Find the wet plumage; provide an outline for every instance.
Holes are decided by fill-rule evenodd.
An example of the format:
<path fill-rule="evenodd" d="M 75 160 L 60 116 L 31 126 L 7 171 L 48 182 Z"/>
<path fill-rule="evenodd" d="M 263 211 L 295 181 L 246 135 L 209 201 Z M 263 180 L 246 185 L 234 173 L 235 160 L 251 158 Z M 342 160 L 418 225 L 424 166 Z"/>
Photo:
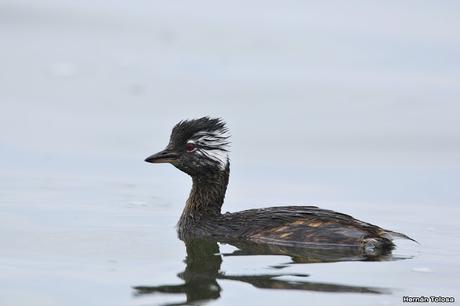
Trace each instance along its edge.
<path fill-rule="evenodd" d="M 391 250 L 394 245 L 392 241 L 393 237 L 412 239 L 404 235 L 356 219 L 348 215 L 312 206 L 289 206 L 252 209 L 239 212 L 222 214 L 221 210 L 229 178 L 230 164 L 228 155 L 230 142 L 227 128 L 221 119 L 203 118 L 179 122 L 173 129 L 169 143 L 164 150 L 147 158 L 146 162 L 159 163 L 170 163 L 192 177 L 193 183 L 192 189 L 178 224 L 179 238 L 184 239 L 210 237 L 223 241 L 233 242 L 244 241 L 261 244 L 302 247 L 316 246 L 333 247 L 359 247 L 370 254 L 384 250 Z"/>

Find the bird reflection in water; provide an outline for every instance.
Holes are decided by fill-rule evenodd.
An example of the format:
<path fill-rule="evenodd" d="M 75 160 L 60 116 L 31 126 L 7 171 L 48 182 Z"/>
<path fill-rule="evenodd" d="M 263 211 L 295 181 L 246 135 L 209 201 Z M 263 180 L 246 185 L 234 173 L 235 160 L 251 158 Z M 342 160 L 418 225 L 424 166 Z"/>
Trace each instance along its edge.
<path fill-rule="evenodd" d="M 271 255 L 285 255 L 291 257 L 292 262 L 274 267 L 279 271 L 283 268 L 295 263 L 314 263 L 348 261 L 383 261 L 396 259 L 389 253 L 370 256 L 362 254 L 362 248 L 299 248 L 284 246 L 278 246 L 236 242 L 231 244 L 239 249 L 229 254 L 221 254 L 216 240 L 185 240 L 187 255 L 185 260 L 186 266 L 185 270 L 177 275 L 185 282 L 177 285 L 143 286 L 134 286 L 134 296 L 143 296 L 156 293 L 167 294 L 185 294 L 186 301 L 178 303 L 172 303 L 163 305 L 187 305 L 219 299 L 221 290 L 218 280 L 233 280 L 250 284 L 258 288 L 267 289 L 303 290 L 307 291 L 376 294 L 388 294 L 391 290 L 384 288 L 353 286 L 306 281 L 307 274 L 278 273 L 270 274 L 244 275 L 228 275 L 220 269 L 224 256 Z M 284 276 L 296 277 L 296 280 L 289 280 L 279 279 Z"/>

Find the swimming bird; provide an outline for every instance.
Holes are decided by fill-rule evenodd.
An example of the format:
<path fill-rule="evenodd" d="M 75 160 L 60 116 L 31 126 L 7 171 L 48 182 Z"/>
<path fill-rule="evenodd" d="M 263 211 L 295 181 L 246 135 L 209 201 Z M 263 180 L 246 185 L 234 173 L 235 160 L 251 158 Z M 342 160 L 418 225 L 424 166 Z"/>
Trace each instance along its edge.
<path fill-rule="evenodd" d="M 190 176 L 193 182 L 190 194 L 177 226 L 179 238 L 183 240 L 191 238 L 211 238 L 222 241 L 245 241 L 253 243 L 300 247 L 320 246 L 325 247 L 358 247 L 363 249 L 364 253 L 373 254 L 382 250 L 388 251 L 394 248 L 393 238 L 412 239 L 407 236 L 354 218 L 349 215 L 313 206 L 283 206 L 245 210 L 240 212 L 226 213 L 221 212 L 229 179 L 230 169 L 229 148 L 230 144 L 229 131 L 224 121 L 219 118 L 204 117 L 197 119 L 180 121 L 173 129 L 168 144 L 165 149 L 144 159 L 150 163 L 169 163 Z"/>

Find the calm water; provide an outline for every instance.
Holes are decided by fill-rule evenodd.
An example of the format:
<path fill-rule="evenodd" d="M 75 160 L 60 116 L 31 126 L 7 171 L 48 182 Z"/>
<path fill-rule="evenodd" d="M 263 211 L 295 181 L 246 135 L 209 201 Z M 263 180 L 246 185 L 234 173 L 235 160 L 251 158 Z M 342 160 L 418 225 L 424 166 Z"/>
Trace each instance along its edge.
<path fill-rule="evenodd" d="M 251 2 L 216 3 L 209 1 L 156 3 L 149 1 L 5 1 L 0 4 L 0 106 L 0 305 L 157 305 L 201 301 L 216 305 L 299 305 L 397 305 L 405 295 L 442 295 L 460 298 L 458 283 L 460 174 L 460 62 L 459 5 L 455 3 L 357 3 Z M 317 260 L 336 256 L 335 252 L 310 251 L 311 261 L 283 255 L 258 255 L 216 242 L 198 242 L 186 245 L 176 237 L 175 227 L 191 185 L 190 179 L 171 166 L 144 164 L 143 159 L 166 145 L 171 127 L 181 119 L 206 115 L 222 116 L 232 130 L 232 173 L 224 211 L 285 204 L 314 205 L 340 211 L 381 226 L 406 233 L 421 243 L 400 241 L 392 257 L 379 261 L 345 261 L 322 263 Z"/>

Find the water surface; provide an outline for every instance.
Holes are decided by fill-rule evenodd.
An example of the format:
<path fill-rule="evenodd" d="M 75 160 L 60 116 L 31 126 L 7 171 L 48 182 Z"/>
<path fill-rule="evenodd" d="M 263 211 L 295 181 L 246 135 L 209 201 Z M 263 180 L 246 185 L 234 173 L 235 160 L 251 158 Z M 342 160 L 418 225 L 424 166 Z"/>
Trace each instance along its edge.
<path fill-rule="evenodd" d="M 435 295 L 458 296 L 459 238 L 460 124 L 458 120 L 460 91 L 460 47 L 458 5 L 433 2 L 405 4 L 397 2 L 365 4 L 358 2 L 313 4 L 307 2 L 259 3 L 169 2 L 165 5 L 148 1 L 14 1 L 0 3 L 0 101 L 2 108 L 0 115 L 0 303 L 6 305 L 155 305 L 202 301 L 214 305 L 297 305 L 300 301 L 320 305 L 401 305 L 403 295 Z M 313 205 L 340 211 L 380 226 L 408 234 L 421 244 L 400 241 L 391 259 L 372 261 L 347 260 L 298 262 L 288 255 L 249 255 L 229 245 L 212 243 L 189 248 L 176 237 L 175 227 L 190 187 L 190 179 L 169 165 L 147 165 L 142 159 L 167 145 L 170 129 L 178 120 L 205 115 L 222 116 L 232 130 L 232 171 L 224 212 L 276 205 Z"/>

